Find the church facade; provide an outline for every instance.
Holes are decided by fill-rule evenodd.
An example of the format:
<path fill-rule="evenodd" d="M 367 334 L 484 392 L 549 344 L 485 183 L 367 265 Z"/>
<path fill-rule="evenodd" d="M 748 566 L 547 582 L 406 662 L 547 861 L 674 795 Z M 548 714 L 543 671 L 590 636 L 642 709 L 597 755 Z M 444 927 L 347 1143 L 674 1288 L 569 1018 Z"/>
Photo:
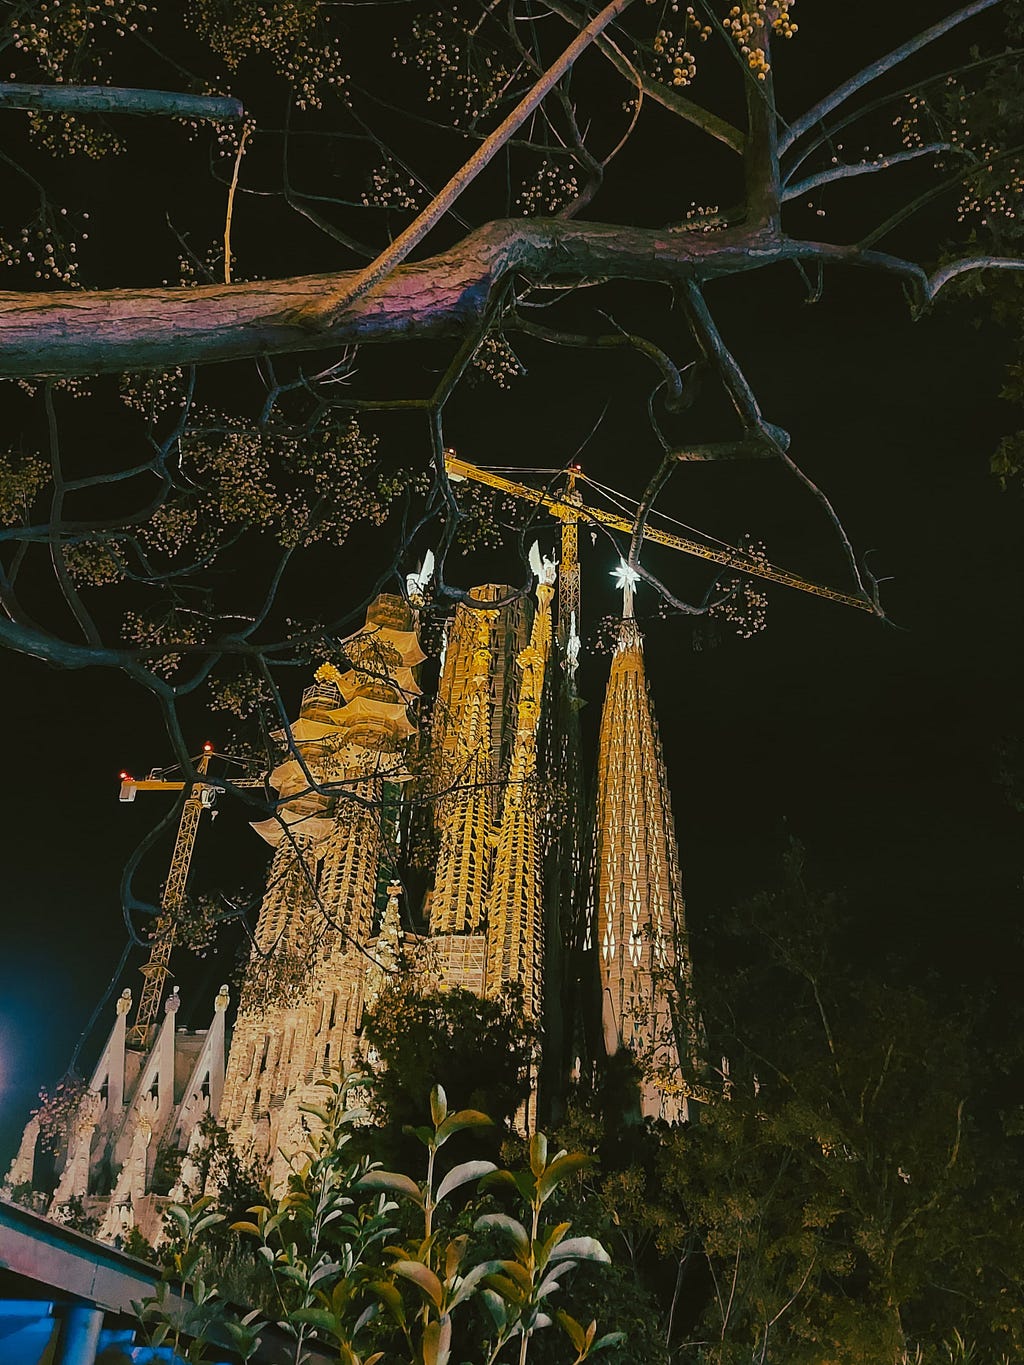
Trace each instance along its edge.
<path fill-rule="evenodd" d="M 678 854 L 664 763 L 629 589 L 614 648 L 601 722 L 595 799 L 589 812 L 582 805 L 575 687 L 577 586 L 557 583 L 554 564 L 544 560 L 530 596 L 491 583 L 474 589 L 448 620 L 440 661 L 425 662 L 416 606 L 384 594 L 369 605 L 365 623 L 304 689 L 297 717 L 278 736 L 281 759 L 269 778 L 278 799 L 272 817 L 254 827 L 274 850 L 233 1023 L 227 987 L 218 993 L 207 1030 L 176 1029 L 177 992 L 163 1001 L 163 1019 L 137 1041 L 127 1028 L 130 992 L 120 997 L 108 1042 L 69 1122 L 49 1189 L 39 1181 L 39 1120 L 30 1121 L 4 1184 L 5 1196 L 29 1197 L 59 1220 L 84 1207 L 107 1240 L 123 1239 L 134 1226 L 151 1241 L 159 1235 L 163 1206 L 187 1186 L 204 1116 L 211 1115 L 279 1182 L 302 1135 L 302 1111 L 321 1076 L 371 1064 L 361 1040 L 362 1020 L 389 981 L 405 974 L 417 989 L 462 987 L 481 995 L 498 994 L 514 983 L 542 1041 L 523 1125 L 530 1128 L 574 1075 L 625 1048 L 638 1064 L 640 1109 L 645 1116 L 680 1121 L 700 1060 Z M 404 875 L 410 811 L 433 851 L 427 884 L 414 905 Z M 424 675 L 436 678 L 429 702 L 421 694 Z M 179 1164 L 174 1184 L 160 1177 Z"/>

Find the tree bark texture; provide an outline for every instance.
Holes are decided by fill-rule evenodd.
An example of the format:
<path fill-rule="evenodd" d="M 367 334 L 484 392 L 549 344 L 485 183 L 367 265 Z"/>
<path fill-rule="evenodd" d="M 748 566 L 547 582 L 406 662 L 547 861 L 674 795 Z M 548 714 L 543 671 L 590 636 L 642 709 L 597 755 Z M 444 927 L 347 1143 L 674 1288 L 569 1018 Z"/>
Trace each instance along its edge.
<path fill-rule="evenodd" d="M 0 292 L 0 375 L 54 377 L 167 368 L 176 365 L 230 360 L 258 355 L 319 350 L 342 345 L 460 336 L 483 319 L 498 290 L 513 274 L 531 282 L 622 279 L 670 283 L 735 274 L 786 259 L 868 260 L 854 249 L 802 242 L 758 230 L 740 229 L 703 234 L 537 219 L 496 221 L 471 234 L 449 252 L 399 267 L 332 318 L 332 300 L 343 300 L 358 271 L 212 286 L 33 293 Z"/>
<path fill-rule="evenodd" d="M 183 93 L 145 89 L 88 85 L 83 86 L 0 83 L 0 108 L 42 111 L 66 114 L 106 113 L 176 117 L 205 121 L 235 122 L 243 118 L 244 110 L 241 101 L 230 97 L 200 96 Z"/>

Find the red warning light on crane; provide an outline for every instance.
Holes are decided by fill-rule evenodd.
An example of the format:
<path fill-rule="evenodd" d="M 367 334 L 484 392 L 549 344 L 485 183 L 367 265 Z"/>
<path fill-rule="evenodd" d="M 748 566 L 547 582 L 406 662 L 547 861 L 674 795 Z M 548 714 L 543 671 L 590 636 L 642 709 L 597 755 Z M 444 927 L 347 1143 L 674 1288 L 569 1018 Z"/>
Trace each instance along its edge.
<path fill-rule="evenodd" d="M 210 741 L 203 744 L 203 748 L 204 752 L 209 753 L 213 752 L 213 745 Z"/>

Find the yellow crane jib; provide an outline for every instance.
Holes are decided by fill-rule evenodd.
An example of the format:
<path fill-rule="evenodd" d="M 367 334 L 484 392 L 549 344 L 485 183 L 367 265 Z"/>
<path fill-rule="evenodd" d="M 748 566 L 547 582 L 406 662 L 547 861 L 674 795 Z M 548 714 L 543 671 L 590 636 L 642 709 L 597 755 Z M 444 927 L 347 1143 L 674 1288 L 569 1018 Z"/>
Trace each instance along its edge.
<path fill-rule="evenodd" d="M 710 545 L 647 525 L 643 532 L 643 540 L 672 548 L 720 565 L 731 570 L 800 590 L 819 597 L 872 613 L 875 607 L 865 597 L 854 595 L 816 583 L 801 576 L 753 557 L 738 547 Z M 451 452 L 445 452 L 445 465 L 449 476 L 455 479 L 470 479 L 543 508 L 554 518 L 573 525 L 582 520 L 632 535 L 635 523 L 626 517 L 597 508 L 585 506 L 574 498 L 574 479 L 571 474 L 571 492 L 558 496 L 513 481 L 459 459 Z"/>

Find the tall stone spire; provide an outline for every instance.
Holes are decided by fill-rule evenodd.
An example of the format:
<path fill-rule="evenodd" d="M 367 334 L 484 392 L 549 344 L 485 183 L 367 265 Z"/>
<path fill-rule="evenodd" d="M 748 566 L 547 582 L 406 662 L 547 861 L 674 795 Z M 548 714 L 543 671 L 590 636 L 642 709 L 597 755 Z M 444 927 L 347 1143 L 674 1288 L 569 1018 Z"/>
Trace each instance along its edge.
<path fill-rule="evenodd" d="M 515 735 L 503 799 L 491 886 L 487 906 L 487 943 L 486 990 L 492 994 L 511 981 L 521 983 L 525 1008 L 528 1017 L 539 1015 L 542 993 L 544 937 L 543 926 L 542 851 L 539 832 L 536 794 L 537 736 L 545 674 L 552 633 L 551 601 L 554 590 L 555 566 L 546 560 L 537 587 L 538 606 L 528 645 L 518 655 L 520 678 Z"/>
<path fill-rule="evenodd" d="M 674 1120 L 686 1115 L 680 1051 L 689 1067 L 696 1063 L 696 1035 L 680 869 L 665 766 L 644 665 L 642 639 L 631 612 L 636 575 L 623 565 L 617 577 L 624 594 L 624 613 L 611 666 L 600 729 L 596 839 L 595 938 L 601 967 L 603 1041 L 610 1056 L 625 1046 L 636 1058 L 642 1071 L 641 1104 L 644 1114 Z"/>
<path fill-rule="evenodd" d="M 429 900 L 430 957 L 436 979 L 447 987 L 457 986 L 482 994 L 486 988 L 486 943 L 484 930 L 488 893 L 493 872 L 495 831 L 500 814 L 500 780 L 514 731 L 516 688 L 515 659 L 526 641 L 527 621 L 523 603 L 508 586 L 486 583 L 471 590 L 474 603 L 503 603 L 496 607 L 459 604 L 450 625 L 431 733 L 432 787 L 437 794 L 435 821 L 440 837 L 433 887 Z"/>
<path fill-rule="evenodd" d="M 488 875 L 497 763 L 493 745 L 491 707 L 492 639 L 497 612 L 480 609 L 457 616 L 447 654 L 441 697 L 447 695 L 447 715 L 439 719 L 440 747 L 436 769 L 440 792 L 436 816 L 440 831 L 440 847 L 430 911 L 430 927 L 432 936 L 479 932 L 483 922 Z"/>

